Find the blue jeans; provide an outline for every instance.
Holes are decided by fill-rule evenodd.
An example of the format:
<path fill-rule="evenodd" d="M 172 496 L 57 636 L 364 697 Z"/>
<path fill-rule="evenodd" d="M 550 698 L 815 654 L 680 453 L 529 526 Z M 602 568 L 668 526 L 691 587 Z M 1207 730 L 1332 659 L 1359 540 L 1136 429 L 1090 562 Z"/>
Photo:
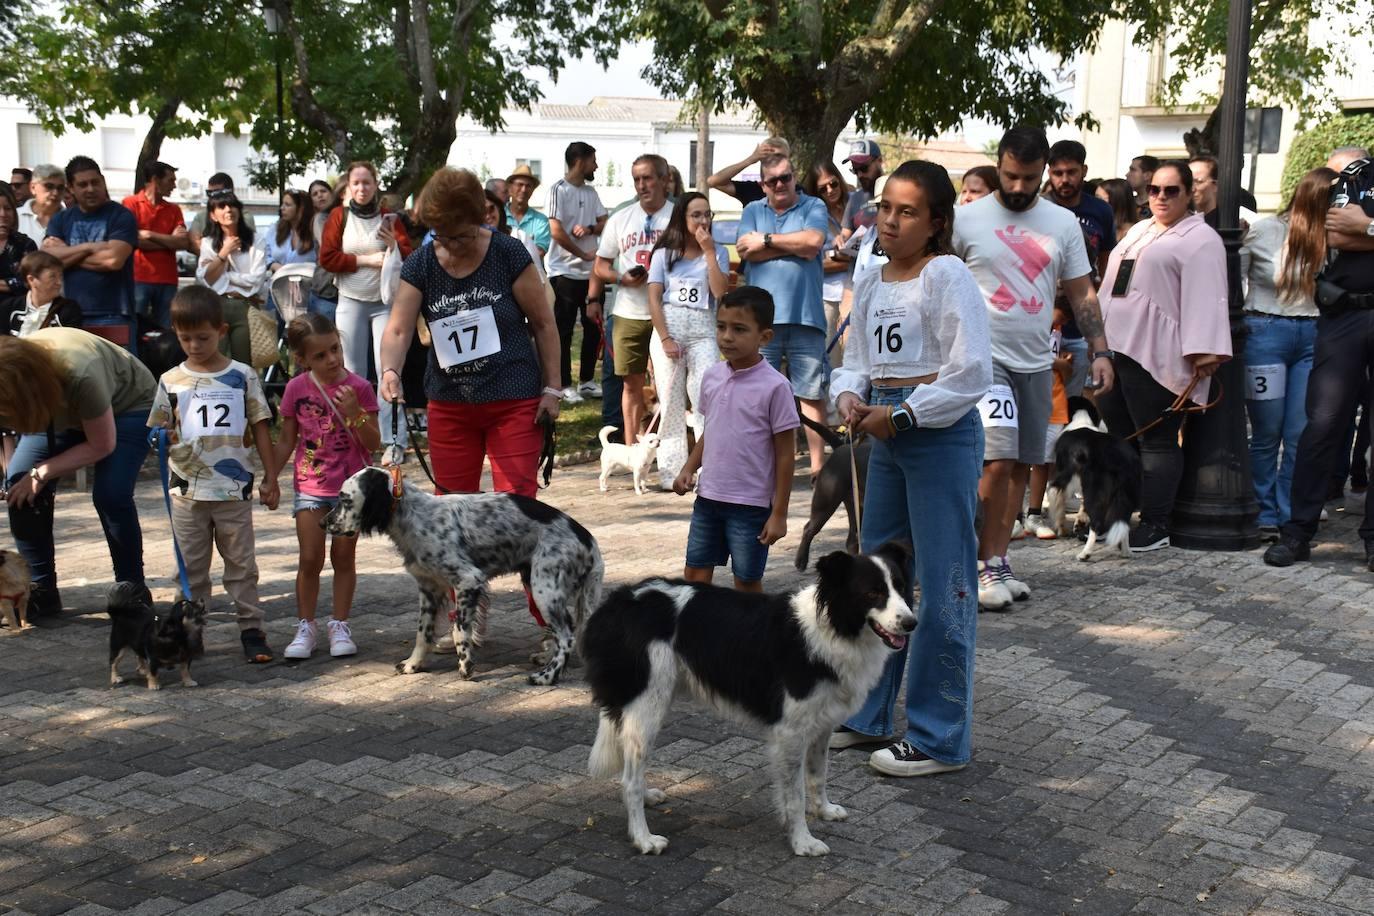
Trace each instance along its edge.
<path fill-rule="evenodd" d="M 328 317 L 331 321 L 335 320 L 338 304 L 338 299 L 327 299 L 318 295 L 312 291 L 310 295 L 308 310 L 311 313 L 320 314 Z"/>
<path fill-rule="evenodd" d="M 178 284 L 160 284 L 135 282 L 135 307 L 136 313 L 145 317 L 161 328 L 171 329 L 170 309 L 172 300 L 178 290 Z"/>
<path fill-rule="evenodd" d="M 1089 358 L 1089 345 L 1085 338 L 1067 338 L 1062 340 L 1060 353 L 1072 355 L 1072 361 L 1070 365 L 1071 373 L 1069 378 L 1065 385 L 1065 393 L 1067 397 L 1082 396 L 1085 384 L 1088 378 L 1091 362 Z"/>
<path fill-rule="evenodd" d="M 774 337 L 760 348 L 761 353 L 774 369 L 783 372 L 783 359 L 788 363 L 786 373 L 796 397 L 809 400 L 822 399 L 826 382 L 825 349 L 827 342 L 824 330 L 801 324 L 774 324 Z"/>
<path fill-rule="evenodd" d="M 771 508 L 718 501 L 697 495 L 689 528 L 685 566 L 695 569 L 710 569 L 730 563 L 734 577 L 743 584 L 762 581 L 770 548 L 758 540 L 771 514 Z"/>
<path fill-rule="evenodd" d="M 1261 526 L 1280 526 L 1291 518 L 1290 492 L 1299 439 L 1307 422 L 1305 405 L 1308 380 L 1312 368 L 1317 324 L 1316 319 L 1247 314 L 1244 319 L 1248 332 L 1244 356 L 1247 367 L 1281 366 L 1285 381 L 1284 397 L 1260 401 L 1247 396 L 1246 405 L 1251 427 L 1250 458 Z"/>
<path fill-rule="evenodd" d="M 614 317 L 610 313 L 612 298 L 608 296 L 603 311 L 604 332 L 602 345 L 603 349 L 602 396 L 601 406 L 603 425 L 608 425 L 623 430 L 624 424 L 622 403 L 623 379 L 615 374 L 614 368 L 612 335 Z"/>
<path fill-rule="evenodd" d="M 149 450 L 146 409 L 115 415 L 116 445 L 114 452 L 94 465 L 92 499 L 109 547 L 115 579 L 144 585 L 142 537 L 134 496 L 139 471 Z M 51 587 L 57 586 L 53 524 L 55 485 L 50 482 L 42 491 L 34 506 L 9 509 L 10 524 L 19 552 L 29 564 L 33 582 Z M 8 485 L 13 485 L 48 458 L 86 441 L 80 430 L 69 430 L 55 435 L 55 450 L 50 449 L 47 434 L 24 434 L 20 439 L 9 467 Z"/>
<path fill-rule="evenodd" d="M 905 739 L 932 758 L 948 764 L 965 764 L 971 756 L 977 599 L 977 537 L 974 525 L 978 484 L 983 462 L 983 428 L 976 408 L 947 428 L 918 428 L 886 441 L 875 441 L 869 463 L 862 521 L 862 548 L 866 553 L 893 539 L 908 539 L 915 547 L 914 574 L 921 587 L 917 629 L 904 649 L 891 654 L 880 680 L 859 711 L 844 724 L 862 734 L 884 737 L 892 734 L 895 706 L 905 669 L 906 709 Z M 895 405 L 914 389 L 876 389 L 869 402 Z"/>

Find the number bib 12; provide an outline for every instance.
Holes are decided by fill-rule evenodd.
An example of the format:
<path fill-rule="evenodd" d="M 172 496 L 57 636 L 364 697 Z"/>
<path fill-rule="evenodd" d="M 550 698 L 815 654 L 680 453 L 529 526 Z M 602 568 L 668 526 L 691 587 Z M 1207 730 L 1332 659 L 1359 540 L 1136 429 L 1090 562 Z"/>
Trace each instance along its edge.
<path fill-rule="evenodd" d="M 1286 367 L 1282 364 L 1271 365 L 1246 365 L 1247 385 L 1247 398 L 1258 401 L 1283 399 L 1286 391 Z"/>
<path fill-rule="evenodd" d="M 431 335 L 436 357 L 441 367 L 447 369 L 495 354 L 500 350 L 500 338 L 493 309 L 490 305 L 465 311 L 430 322 Z"/>
<path fill-rule="evenodd" d="M 910 314 L 905 303 L 880 301 L 868 315 L 868 341 L 870 366 L 898 361 L 909 363 L 918 361 L 922 351 L 922 338 L 917 323 Z"/>
<path fill-rule="evenodd" d="M 671 277 L 668 289 L 666 302 L 677 306 L 696 309 L 707 309 L 709 305 L 709 298 L 705 280 L 681 277 Z"/>
<path fill-rule="evenodd" d="M 238 389 L 218 387 L 187 392 L 178 400 L 181 413 L 181 435 L 183 442 L 206 436 L 242 437 L 246 428 L 246 417 L 244 392 Z"/>
<path fill-rule="evenodd" d="M 1010 385 L 993 385 L 977 406 L 985 428 L 1018 428 L 1018 424 L 1016 403 Z"/>

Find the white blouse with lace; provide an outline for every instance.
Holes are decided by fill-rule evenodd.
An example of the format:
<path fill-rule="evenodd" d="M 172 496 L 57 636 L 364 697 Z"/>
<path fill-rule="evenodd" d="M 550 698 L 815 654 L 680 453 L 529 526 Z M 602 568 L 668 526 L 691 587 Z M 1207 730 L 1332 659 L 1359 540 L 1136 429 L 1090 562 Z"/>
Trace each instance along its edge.
<path fill-rule="evenodd" d="M 919 427 L 943 428 L 959 420 L 985 396 L 992 383 L 992 362 L 987 308 L 980 289 L 966 265 L 954 255 L 934 257 L 915 279 L 898 282 L 883 281 L 881 269 L 863 270 L 855 276 L 853 300 L 843 366 L 833 371 L 830 388 L 834 399 L 848 390 L 867 401 L 872 381 L 938 374 L 936 381 L 919 386 L 907 399 Z"/>

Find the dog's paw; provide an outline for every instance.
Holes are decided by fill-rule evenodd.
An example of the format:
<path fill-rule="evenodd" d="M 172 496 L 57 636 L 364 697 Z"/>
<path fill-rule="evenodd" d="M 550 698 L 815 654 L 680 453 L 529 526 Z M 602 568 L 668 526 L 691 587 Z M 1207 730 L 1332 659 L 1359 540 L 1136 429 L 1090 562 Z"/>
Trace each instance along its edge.
<path fill-rule="evenodd" d="M 126 681 L 125 677 L 119 676 L 115 676 L 111 678 L 110 684 L 111 688 L 123 685 Z"/>
<path fill-rule="evenodd" d="M 557 668 L 550 668 L 546 667 L 540 671 L 533 673 L 528 676 L 528 683 L 534 686 L 552 686 L 556 684 L 561 673 L 561 667 Z"/>
<path fill-rule="evenodd" d="M 161 688 L 160 684 L 155 681 L 149 681 L 147 685 L 147 689 L 154 691 L 160 690 Z"/>
<path fill-rule="evenodd" d="M 473 666 L 470 660 L 464 659 L 459 662 L 457 666 L 457 672 L 460 679 L 465 680 L 471 680 L 473 676 Z"/>
<path fill-rule="evenodd" d="M 200 686 L 198 682 L 190 679 L 186 679 L 182 681 L 182 686 L 187 687 L 196 687 Z"/>
<path fill-rule="evenodd" d="M 830 851 L 828 845 L 812 836 L 808 835 L 792 840 L 793 853 L 799 856 L 821 856 L 828 855 Z"/>
<path fill-rule="evenodd" d="M 424 670 L 421 666 L 408 659 L 397 663 L 395 669 L 398 674 L 411 675 L 420 673 Z"/>
<path fill-rule="evenodd" d="M 1090 559 L 1091 553 L 1086 549 L 1075 556 L 1080 561 L 1086 562 Z"/>
<path fill-rule="evenodd" d="M 842 821 L 848 819 L 848 813 L 846 809 L 838 804 L 829 803 L 815 807 L 813 813 L 822 820 L 827 821 Z"/>
<path fill-rule="evenodd" d="M 645 839 L 635 839 L 634 844 L 641 854 L 652 855 L 659 855 L 665 850 L 668 844 L 667 838 L 663 836 L 650 834 Z"/>
<path fill-rule="evenodd" d="M 644 803 L 649 806 L 656 806 L 663 803 L 667 798 L 666 794 L 663 790 L 655 788 L 646 788 L 644 791 Z"/>

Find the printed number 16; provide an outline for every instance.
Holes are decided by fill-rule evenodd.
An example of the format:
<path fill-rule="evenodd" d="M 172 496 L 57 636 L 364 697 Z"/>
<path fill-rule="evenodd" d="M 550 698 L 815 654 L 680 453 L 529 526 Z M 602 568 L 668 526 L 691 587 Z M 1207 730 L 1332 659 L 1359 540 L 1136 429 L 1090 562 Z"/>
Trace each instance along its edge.
<path fill-rule="evenodd" d="M 879 354 L 883 353 L 885 346 L 888 353 L 895 353 L 901 351 L 903 344 L 899 324 L 894 323 L 885 328 L 881 325 L 877 325 L 874 330 L 874 335 L 877 340 L 877 350 Z"/>

